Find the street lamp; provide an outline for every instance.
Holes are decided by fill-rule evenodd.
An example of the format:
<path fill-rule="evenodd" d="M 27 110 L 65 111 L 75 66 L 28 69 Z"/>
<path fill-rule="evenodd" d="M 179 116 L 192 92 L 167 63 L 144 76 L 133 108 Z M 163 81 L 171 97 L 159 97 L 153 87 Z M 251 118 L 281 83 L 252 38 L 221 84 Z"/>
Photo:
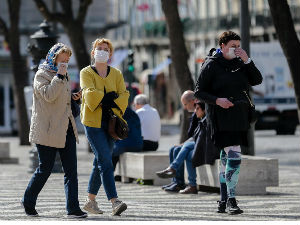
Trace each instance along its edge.
<path fill-rule="evenodd" d="M 34 72 L 37 72 L 39 64 L 41 59 L 45 59 L 47 54 L 50 49 L 57 41 L 58 35 L 51 31 L 51 27 L 45 19 L 40 25 L 39 24 L 40 29 L 30 36 L 30 37 L 34 44 L 28 44 L 27 50 L 32 57 L 33 65 L 31 68 Z M 34 172 L 39 164 L 37 150 L 35 146 L 30 152 L 30 165 L 29 172 Z M 60 158 L 58 153 L 56 157 L 54 166 L 51 172 L 63 172 Z M 32 99 L 32 87 L 26 87 L 25 94 L 29 97 L 26 99 Z M 29 115 L 31 115 L 31 107 L 32 103 L 27 105 L 28 112 L 29 110 Z"/>
<path fill-rule="evenodd" d="M 51 31 L 51 27 L 45 19 L 39 26 L 41 28 L 29 37 L 33 40 L 34 44 L 28 44 L 28 45 L 27 49 L 31 56 L 32 56 L 34 65 L 31 69 L 35 72 L 38 70 L 38 66 L 41 59 L 45 58 L 47 54 L 50 49 L 57 41 L 58 35 Z"/>

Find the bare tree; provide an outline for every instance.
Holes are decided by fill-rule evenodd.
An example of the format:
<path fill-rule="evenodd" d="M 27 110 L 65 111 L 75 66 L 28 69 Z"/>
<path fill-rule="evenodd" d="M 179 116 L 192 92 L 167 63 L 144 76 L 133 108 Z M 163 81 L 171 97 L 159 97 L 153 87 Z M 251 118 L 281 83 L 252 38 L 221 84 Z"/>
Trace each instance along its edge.
<path fill-rule="evenodd" d="M 7 41 L 10 51 L 10 56 L 12 64 L 13 78 L 13 84 L 14 102 L 17 114 L 18 133 L 21 145 L 30 145 L 29 140 L 29 126 L 25 101 L 24 94 L 24 88 L 28 82 L 28 73 L 25 59 L 21 57 L 20 48 L 20 41 L 19 24 L 20 10 L 21 0 L 7 0 L 9 13 L 9 18 L 10 26 L 8 27 L 4 19 L 0 17 L 0 30 L 2 35 L 3 33 L 6 43 Z"/>
<path fill-rule="evenodd" d="M 300 54 L 299 56 L 300 48 L 300 43 L 296 33 L 293 20 L 291 14 L 289 6 L 287 0 L 280 0 L 282 1 L 274 0 L 268 0 L 273 21 L 280 44 L 283 50 L 285 56 L 287 60 L 292 77 L 294 85 L 296 99 L 298 107 L 298 116 L 300 121 L 300 62 Z"/>
<path fill-rule="evenodd" d="M 89 5 L 92 3 L 92 0 L 80 0 L 80 3 L 77 15 L 75 18 L 72 8 L 72 0 L 58 0 L 61 6 L 63 11 L 63 13 L 56 12 L 52 13 L 49 10 L 47 6 L 43 0 L 34 0 L 38 9 L 46 20 L 53 22 L 58 22 L 62 24 L 69 38 L 71 43 L 74 50 L 76 60 L 78 68 L 81 69 L 90 64 L 90 56 L 88 52 L 87 52 L 84 35 L 84 23 Z"/>
<path fill-rule="evenodd" d="M 170 43 L 171 54 L 172 64 L 175 74 L 176 79 L 180 89 L 181 94 L 186 90 L 194 90 L 194 83 L 188 65 L 188 58 L 189 56 L 185 45 L 185 41 L 183 31 L 183 25 L 180 19 L 178 8 L 177 1 L 171 0 L 161 0 L 162 6 L 166 19 L 167 29 L 169 37 Z M 181 128 L 181 136 L 180 141 L 183 142 L 187 137 L 187 129 L 189 125 L 188 118 L 188 112 L 184 111 L 184 115 Z"/>

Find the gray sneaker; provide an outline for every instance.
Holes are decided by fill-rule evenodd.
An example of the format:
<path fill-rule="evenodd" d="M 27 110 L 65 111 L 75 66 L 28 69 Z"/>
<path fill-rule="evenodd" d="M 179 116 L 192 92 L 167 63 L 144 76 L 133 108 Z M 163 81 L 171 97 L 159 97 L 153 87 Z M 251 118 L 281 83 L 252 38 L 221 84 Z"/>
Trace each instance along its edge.
<path fill-rule="evenodd" d="M 87 198 L 83 208 L 85 210 L 92 214 L 103 214 L 103 211 L 99 209 L 97 202 L 95 200 L 91 200 Z"/>
<path fill-rule="evenodd" d="M 118 199 L 116 199 L 116 200 L 112 205 L 113 210 L 112 211 L 111 215 L 119 215 L 127 209 L 127 205 L 123 202 Z"/>

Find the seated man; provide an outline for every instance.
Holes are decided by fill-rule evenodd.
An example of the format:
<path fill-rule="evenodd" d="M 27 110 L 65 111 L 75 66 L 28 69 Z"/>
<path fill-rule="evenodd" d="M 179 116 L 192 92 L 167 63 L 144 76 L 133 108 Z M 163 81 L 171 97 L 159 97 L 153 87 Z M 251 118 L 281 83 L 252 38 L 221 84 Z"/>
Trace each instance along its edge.
<path fill-rule="evenodd" d="M 167 169 L 160 171 L 156 173 L 159 177 L 164 178 L 168 178 L 175 177 L 179 168 L 184 164 L 184 160 L 187 160 L 187 165 L 186 163 L 188 174 L 189 186 L 179 192 L 179 193 L 184 194 L 197 194 L 196 173 L 196 171 L 193 165 L 192 161 L 195 144 L 197 141 L 199 135 L 203 126 L 201 125 L 205 115 L 205 104 L 197 101 L 195 109 L 195 113 L 197 117 L 199 120 L 197 128 L 194 131 L 193 138 L 193 142 L 190 141 L 191 145 L 190 143 L 189 147 L 185 147 L 185 146 L 188 142 L 185 143 L 177 156 Z"/>
<path fill-rule="evenodd" d="M 186 148 L 193 149 L 195 144 L 195 143 L 192 137 L 195 129 L 197 127 L 198 123 L 198 119 L 195 113 L 193 113 L 193 114 L 190 120 L 190 123 L 188 131 L 188 139 L 183 143 L 172 147 L 169 152 L 170 164 L 175 160 L 178 154 L 181 150 Z M 186 188 L 185 187 L 184 176 L 184 164 L 183 164 L 179 166 L 175 177 L 172 178 L 172 182 L 169 184 L 162 187 L 165 191 L 178 192 L 182 189 Z M 184 110 L 186 110 L 189 112 L 194 112 L 195 109 L 195 105 L 196 101 L 198 101 L 194 96 L 194 92 L 190 90 L 186 90 L 182 95 L 181 98 L 181 102 L 183 106 Z"/>
<path fill-rule="evenodd" d="M 158 148 L 161 131 L 161 128 L 160 117 L 156 109 L 152 107 L 148 104 L 148 100 L 147 96 L 143 94 L 140 94 L 134 97 L 134 103 L 136 110 L 136 112 L 139 117 L 141 122 L 141 126 L 143 141 L 143 151 L 156 151 Z"/>
<path fill-rule="evenodd" d="M 129 107 L 127 107 L 123 117 L 127 122 L 129 129 L 128 137 L 125 139 L 121 140 L 117 140 L 114 144 L 112 158 L 114 169 L 116 168 L 116 165 L 119 160 L 119 156 L 125 152 L 138 152 L 142 151 L 143 145 L 143 141 L 141 133 L 141 125 L 140 120 L 137 114 Z"/>

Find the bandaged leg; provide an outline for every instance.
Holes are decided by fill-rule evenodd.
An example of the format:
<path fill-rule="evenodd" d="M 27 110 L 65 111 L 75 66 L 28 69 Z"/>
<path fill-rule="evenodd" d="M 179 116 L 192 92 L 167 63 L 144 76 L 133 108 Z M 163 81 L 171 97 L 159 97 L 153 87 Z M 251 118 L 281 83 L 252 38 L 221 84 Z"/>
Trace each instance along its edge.
<path fill-rule="evenodd" d="M 224 149 L 224 150 L 227 156 L 227 160 L 225 172 L 225 176 L 227 189 L 227 194 L 228 198 L 235 198 L 235 194 L 236 186 L 238 182 L 239 172 L 240 172 L 241 156 L 241 150 L 240 146 L 230 146 L 225 148 Z"/>

